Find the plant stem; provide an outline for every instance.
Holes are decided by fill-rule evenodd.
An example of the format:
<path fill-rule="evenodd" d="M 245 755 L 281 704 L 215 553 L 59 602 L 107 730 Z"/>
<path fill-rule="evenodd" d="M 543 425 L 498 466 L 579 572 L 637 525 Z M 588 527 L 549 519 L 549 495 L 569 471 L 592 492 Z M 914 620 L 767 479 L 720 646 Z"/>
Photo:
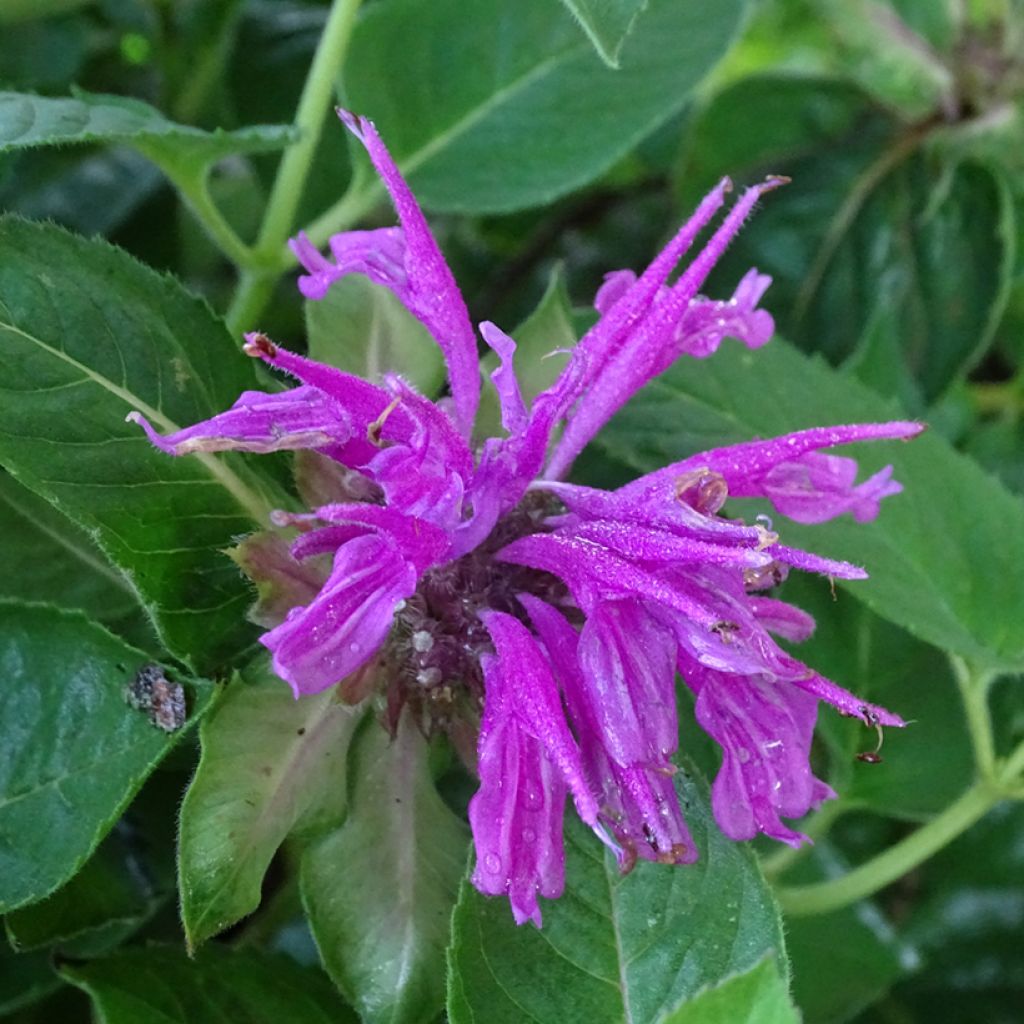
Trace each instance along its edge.
<path fill-rule="evenodd" d="M 969 828 L 997 803 L 1003 795 L 997 787 L 984 780 L 978 782 L 935 818 L 892 847 L 840 878 L 810 885 L 778 889 L 776 894 L 783 909 L 791 915 L 802 916 L 826 913 L 840 909 L 873 894 L 909 872 Z"/>
<path fill-rule="evenodd" d="M 1024 782 L 1020 777 L 1024 772 L 1024 742 L 1021 742 L 1011 753 L 1004 763 L 1002 777 L 1009 785 Z"/>
<path fill-rule="evenodd" d="M 279 252 L 292 228 L 300 199 L 320 137 L 326 113 L 330 105 L 335 82 L 352 34 L 361 0 L 334 0 L 302 91 L 294 123 L 300 134 L 299 140 L 286 151 L 279 166 L 255 246 L 259 267 L 249 267 L 243 273 L 227 316 L 229 328 L 235 333 L 251 324 L 261 313 L 281 272 Z"/>
<path fill-rule="evenodd" d="M 222 253 L 240 269 L 255 267 L 255 255 L 253 250 L 242 242 L 210 196 L 207 183 L 209 173 L 205 168 L 198 174 L 177 175 L 165 166 L 164 170 L 168 177 L 209 237 Z"/>
<path fill-rule="evenodd" d="M 984 779 L 992 779 L 995 774 L 996 756 L 988 698 L 990 686 L 996 675 L 990 670 L 973 667 L 957 655 L 949 653 L 949 658 L 964 706 L 976 764 L 980 776 Z"/>

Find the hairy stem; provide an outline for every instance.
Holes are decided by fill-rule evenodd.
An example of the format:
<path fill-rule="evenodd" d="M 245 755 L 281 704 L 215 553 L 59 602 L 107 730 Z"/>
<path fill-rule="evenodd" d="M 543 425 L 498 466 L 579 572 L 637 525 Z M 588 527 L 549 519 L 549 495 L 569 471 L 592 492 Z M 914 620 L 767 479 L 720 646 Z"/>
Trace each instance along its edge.
<path fill-rule="evenodd" d="M 264 308 L 281 271 L 279 254 L 293 226 L 296 212 L 332 97 L 335 82 L 348 46 L 361 0 L 334 0 L 308 74 L 298 106 L 294 123 L 300 134 L 297 142 L 286 150 L 279 166 L 255 246 L 259 266 L 246 269 L 243 273 L 227 316 L 229 328 L 235 333 L 253 324 Z"/>
<path fill-rule="evenodd" d="M 986 781 L 979 781 L 936 817 L 901 841 L 840 878 L 809 885 L 778 889 L 776 894 L 783 909 L 791 915 L 802 916 L 830 913 L 872 895 L 918 866 L 961 834 L 988 812 L 1004 796 L 999 788 Z"/>

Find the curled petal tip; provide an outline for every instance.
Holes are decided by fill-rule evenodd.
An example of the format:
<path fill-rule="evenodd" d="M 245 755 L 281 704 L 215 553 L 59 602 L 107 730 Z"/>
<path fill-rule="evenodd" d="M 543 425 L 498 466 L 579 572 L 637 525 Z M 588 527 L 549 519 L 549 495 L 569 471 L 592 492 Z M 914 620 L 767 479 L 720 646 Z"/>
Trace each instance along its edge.
<path fill-rule="evenodd" d="M 724 176 L 720 181 L 718 187 L 722 193 L 732 193 L 734 186 L 732 180 L 729 176 Z"/>
<path fill-rule="evenodd" d="M 784 175 L 771 174 L 766 176 L 765 180 L 760 187 L 762 191 L 766 191 L 789 184 L 793 180 L 789 177 Z"/>
<path fill-rule="evenodd" d="M 141 414 L 136 410 L 131 410 L 125 417 L 125 422 L 137 424 L 141 424 L 142 420 Z"/>
<path fill-rule="evenodd" d="M 252 358 L 273 359 L 277 354 L 277 347 L 263 332 L 250 332 L 245 335 L 245 343 L 243 347 L 243 352 Z"/>

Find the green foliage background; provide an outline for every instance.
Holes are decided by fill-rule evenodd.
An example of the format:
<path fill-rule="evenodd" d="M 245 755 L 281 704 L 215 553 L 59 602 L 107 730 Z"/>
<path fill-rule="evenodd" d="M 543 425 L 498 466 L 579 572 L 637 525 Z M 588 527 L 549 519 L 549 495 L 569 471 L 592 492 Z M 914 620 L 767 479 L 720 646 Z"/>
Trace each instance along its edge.
<path fill-rule="evenodd" d="M 1024 999 L 1024 506 L 1024 5 L 1014 0 L 471 0 L 8 0 L 0 6 L 0 810 L 0 1018 L 21 1022 L 268 1022 L 752 1024 L 1019 1020 Z M 679 791 L 702 856 L 694 868 L 640 867 L 623 879 L 581 828 L 568 828 L 568 891 L 545 909 L 545 930 L 515 929 L 505 903 L 482 898 L 466 881 L 468 778 L 449 749 L 402 728 L 392 742 L 369 715 L 328 693 L 296 703 L 259 656 L 246 611 L 255 596 L 224 552 L 265 524 L 268 509 L 300 507 L 289 461 L 216 456 L 168 460 L 123 419 L 140 408 L 164 431 L 208 417 L 263 380 L 238 350 L 240 331 L 257 328 L 353 373 L 398 369 L 431 394 L 444 374 L 424 331 L 389 295 L 357 278 L 337 283 L 323 304 L 302 303 L 286 238 L 302 227 L 321 246 L 337 230 L 392 222 L 383 191 L 329 110 L 336 101 L 373 118 L 428 213 L 474 316 L 514 328 L 531 395 L 559 368 L 539 356 L 571 344 L 605 271 L 643 265 L 705 190 L 725 173 L 740 185 L 783 173 L 794 183 L 768 197 L 709 280 L 709 294 L 726 294 L 751 264 L 774 277 L 767 299 L 781 336 L 753 354 L 727 344 L 711 361 L 680 363 L 631 402 L 579 462 L 579 476 L 610 485 L 702 448 L 820 424 L 911 415 L 932 428 L 912 445 L 862 452 L 865 471 L 891 461 L 906 489 L 873 524 L 786 525 L 786 541 L 867 565 L 873 578 L 838 589 L 791 578 L 785 593 L 819 619 L 805 659 L 848 687 L 914 721 L 886 739 L 882 766 L 858 763 L 864 729 L 823 711 L 813 761 L 839 795 L 803 826 L 818 842 L 801 852 L 727 842 L 714 828 L 706 794 L 717 756 L 684 714 Z M 188 725 L 168 738 L 125 704 L 121 689 L 141 665 L 156 662 L 188 688 Z M 486 395 L 481 424 L 497 422 L 493 396 Z"/>

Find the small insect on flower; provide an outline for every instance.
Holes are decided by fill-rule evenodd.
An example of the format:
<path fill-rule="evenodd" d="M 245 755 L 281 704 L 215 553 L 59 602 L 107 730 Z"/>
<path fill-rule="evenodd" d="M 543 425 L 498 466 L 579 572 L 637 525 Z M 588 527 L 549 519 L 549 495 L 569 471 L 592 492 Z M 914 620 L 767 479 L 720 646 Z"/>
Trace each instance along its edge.
<path fill-rule="evenodd" d="M 187 715 L 184 690 L 182 686 L 167 679 L 163 669 L 158 664 L 148 664 L 141 667 L 133 678 L 124 688 L 124 696 L 127 704 L 134 709 L 145 713 L 153 725 L 168 733 L 175 732 L 184 725 Z"/>

